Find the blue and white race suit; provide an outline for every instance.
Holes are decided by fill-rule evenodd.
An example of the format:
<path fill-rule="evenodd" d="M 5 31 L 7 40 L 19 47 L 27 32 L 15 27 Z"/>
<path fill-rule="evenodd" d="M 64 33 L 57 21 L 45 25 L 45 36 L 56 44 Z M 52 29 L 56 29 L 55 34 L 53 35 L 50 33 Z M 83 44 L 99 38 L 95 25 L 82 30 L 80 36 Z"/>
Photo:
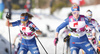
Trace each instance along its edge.
<path fill-rule="evenodd" d="M 80 15 L 78 19 L 76 19 L 72 16 L 70 16 L 66 19 L 65 20 L 61 25 L 57 27 L 56 32 L 60 33 L 59 32 L 60 30 L 66 26 L 69 25 L 71 33 L 70 40 L 70 44 L 71 54 L 79 54 L 79 50 L 82 49 L 87 53 L 85 54 L 96 54 L 95 50 L 94 49 L 88 40 L 87 36 L 86 35 L 86 29 L 85 28 L 86 24 L 89 25 L 90 25 L 87 18 L 83 15 Z M 92 24 L 91 23 L 91 25 L 92 25 Z"/>
<path fill-rule="evenodd" d="M 26 26 L 24 26 L 19 19 L 18 21 L 17 21 L 13 22 L 12 21 L 12 26 L 19 26 L 20 30 L 23 32 L 22 37 L 21 45 L 19 50 L 18 54 L 27 54 L 28 50 L 29 52 L 30 50 L 31 54 L 40 54 L 39 50 L 36 43 L 35 37 L 35 33 L 29 29 L 30 26 L 34 28 L 36 30 L 40 30 L 30 21 L 29 20 Z"/>

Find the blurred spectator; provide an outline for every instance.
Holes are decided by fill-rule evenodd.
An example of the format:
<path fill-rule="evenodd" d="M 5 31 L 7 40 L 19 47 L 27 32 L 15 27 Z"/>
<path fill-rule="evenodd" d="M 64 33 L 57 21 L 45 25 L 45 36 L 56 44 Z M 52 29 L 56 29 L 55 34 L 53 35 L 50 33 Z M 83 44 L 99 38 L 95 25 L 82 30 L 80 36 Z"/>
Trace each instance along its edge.
<path fill-rule="evenodd" d="M 28 13 L 29 11 L 30 13 L 31 5 L 30 0 L 27 0 L 25 5 L 24 7 Z"/>
<path fill-rule="evenodd" d="M 0 0 L 0 19 L 2 19 L 4 9 L 4 5 L 3 0 Z"/>
<path fill-rule="evenodd" d="M 71 0 L 69 1 L 73 4 L 77 3 L 76 4 L 80 6 L 85 4 L 85 0 Z"/>

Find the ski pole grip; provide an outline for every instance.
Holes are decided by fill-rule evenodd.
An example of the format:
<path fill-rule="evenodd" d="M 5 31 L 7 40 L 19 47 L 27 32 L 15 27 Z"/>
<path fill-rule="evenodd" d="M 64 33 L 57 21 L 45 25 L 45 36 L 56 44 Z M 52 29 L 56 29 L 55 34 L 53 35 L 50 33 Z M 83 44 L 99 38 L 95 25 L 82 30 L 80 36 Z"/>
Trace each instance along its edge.
<path fill-rule="evenodd" d="M 9 28 L 9 19 L 7 19 L 8 26 Z"/>
<path fill-rule="evenodd" d="M 36 38 L 38 37 L 36 36 L 38 35 L 34 34 Z"/>

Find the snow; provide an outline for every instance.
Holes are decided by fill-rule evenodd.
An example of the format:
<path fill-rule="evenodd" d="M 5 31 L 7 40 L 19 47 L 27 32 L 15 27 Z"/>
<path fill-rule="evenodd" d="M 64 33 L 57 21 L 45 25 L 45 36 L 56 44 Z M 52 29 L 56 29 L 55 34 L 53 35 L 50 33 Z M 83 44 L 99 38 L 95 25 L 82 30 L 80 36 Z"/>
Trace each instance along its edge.
<path fill-rule="evenodd" d="M 55 31 L 57 27 L 58 26 L 62 23 L 65 18 L 67 18 L 68 13 L 70 13 L 71 12 L 70 7 L 65 7 L 60 10 L 55 11 L 53 15 L 50 15 L 50 8 L 44 9 L 35 9 L 31 10 L 31 14 L 35 15 L 33 16 L 35 17 L 31 20 L 34 24 L 35 22 L 35 24 L 43 33 L 47 34 L 47 37 L 38 37 L 49 54 L 54 54 L 55 52 L 55 47 L 53 43 L 55 34 Z M 92 5 L 90 6 L 83 6 L 79 8 L 81 8 L 80 11 L 81 9 L 80 14 L 86 15 L 85 14 L 85 12 L 89 9 L 93 11 L 93 18 L 95 18 L 100 24 L 100 20 L 99 16 L 100 18 L 99 14 L 100 10 L 100 5 Z M 0 20 L 0 35 L 1 33 L 3 37 L 8 41 L 9 41 L 9 33 L 8 28 L 5 24 L 6 20 L 5 16 L 7 11 L 9 10 L 5 9 L 3 16 L 3 20 Z M 63 41 L 63 37 L 60 36 L 60 35 L 63 30 L 63 28 L 60 32 L 59 37 L 59 41 L 57 47 L 57 54 L 62 54 L 63 50 L 63 43 L 64 45 Z M 20 19 L 20 14 L 26 11 L 24 10 L 13 10 L 12 13 L 13 13 L 12 16 L 12 20 L 9 21 L 12 22 L 17 20 Z M 11 39 L 11 43 L 13 43 L 14 39 L 19 32 L 19 27 L 10 27 L 10 33 Z M 42 47 L 41 46 L 37 40 L 37 43 L 41 54 L 46 54 Z M 47 30 L 47 25 L 51 26 L 50 27 L 50 30 L 54 30 L 54 32 L 51 32 Z M 18 39 L 16 42 L 16 46 L 17 44 Z M 5 47 L 4 43 L 2 46 Z M 7 44 L 8 46 L 10 45 L 8 44 Z M 1 52 L 1 47 L 0 50 Z"/>

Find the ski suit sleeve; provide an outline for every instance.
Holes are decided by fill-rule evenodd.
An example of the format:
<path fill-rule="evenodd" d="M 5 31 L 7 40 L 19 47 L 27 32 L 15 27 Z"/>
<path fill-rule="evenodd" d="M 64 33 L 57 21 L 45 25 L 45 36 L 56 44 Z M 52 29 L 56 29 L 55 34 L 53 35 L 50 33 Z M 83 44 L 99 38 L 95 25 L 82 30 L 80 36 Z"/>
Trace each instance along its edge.
<path fill-rule="evenodd" d="M 14 27 L 15 26 L 19 26 L 21 22 L 19 19 L 18 21 L 12 22 L 12 26 Z"/>
<path fill-rule="evenodd" d="M 92 29 L 95 30 L 95 26 L 92 24 L 89 24 L 89 20 L 86 16 L 85 18 L 85 22 L 90 28 L 94 28 Z M 89 26 L 91 25 L 92 27 Z"/>
<path fill-rule="evenodd" d="M 96 29 L 98 29 L 96 30 L 100 32 L 100 27 L 99 23 L 95 20 L 95 24 L 94 24 Z"/>
<path fill-rule="evenodd" d="M 69 24 L 69 18 L 68 18 L 64 20 L 64 22 L 57 27 L 56 31 L 58 34 L 60 30 Z"/>
<path fill-rule="evenodd" d="M 34 28 L 36 31 L 39 30 L 37 26 L 33 23 L 32 22 L 29 26 Z"/>

